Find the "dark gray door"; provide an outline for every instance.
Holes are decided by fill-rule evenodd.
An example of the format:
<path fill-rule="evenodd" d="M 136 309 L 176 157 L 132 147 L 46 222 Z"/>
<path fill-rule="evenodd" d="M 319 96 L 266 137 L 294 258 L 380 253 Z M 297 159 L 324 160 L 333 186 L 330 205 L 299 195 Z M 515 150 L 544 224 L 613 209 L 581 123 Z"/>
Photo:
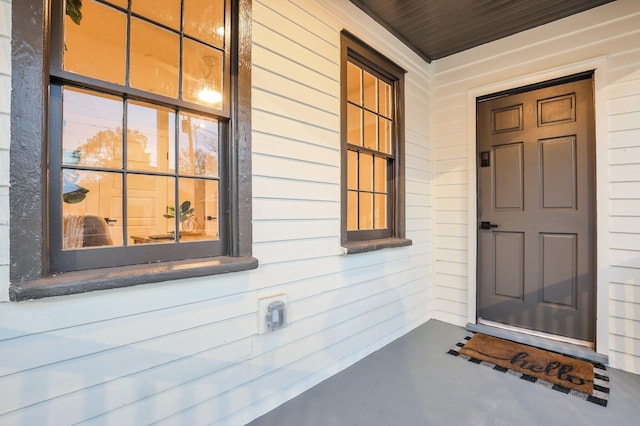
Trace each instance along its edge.
<path fill-rule="evenodd" d="M 581 79 L 529 91 L 477 101 L 478 165 L 478 318 L 592 342 L 595 336 L 595 162 L 594 105 L 591 76 Z"/>

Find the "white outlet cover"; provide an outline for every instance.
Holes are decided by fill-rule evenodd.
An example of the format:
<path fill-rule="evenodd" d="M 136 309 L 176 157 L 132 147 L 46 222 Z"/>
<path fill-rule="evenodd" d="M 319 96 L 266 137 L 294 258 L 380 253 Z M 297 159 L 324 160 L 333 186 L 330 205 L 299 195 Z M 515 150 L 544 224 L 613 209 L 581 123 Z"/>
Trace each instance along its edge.
<path fill-rule="evenodd" d="M 257 334 L 264 334 L 270 331 L 267 326 L 266 322 L 266 318 L 268 307 L 271 303 L 279 301 L 285 303 L 286 306 L 288 302 L 287 295 L 283 293 L 278 294 L 264 297 L 258 299 L 257 320 Z"/>

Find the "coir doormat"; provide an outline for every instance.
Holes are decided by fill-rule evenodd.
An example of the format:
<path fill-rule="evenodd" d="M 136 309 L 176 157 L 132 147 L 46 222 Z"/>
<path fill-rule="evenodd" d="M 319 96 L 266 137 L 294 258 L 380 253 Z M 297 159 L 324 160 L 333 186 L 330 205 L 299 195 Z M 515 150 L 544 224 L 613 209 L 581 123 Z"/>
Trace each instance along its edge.
<path fill-rule="evenodd" d="M 527 381 L 541 385 L 603 406 L 607 405 L 609 393 L 609 377 L 604 365 L 509 341 L 478 333 L 466 337 L 455 345 L 448 353 L 478 364 L 493 368 L 494 370 L 513 375 Z"/>

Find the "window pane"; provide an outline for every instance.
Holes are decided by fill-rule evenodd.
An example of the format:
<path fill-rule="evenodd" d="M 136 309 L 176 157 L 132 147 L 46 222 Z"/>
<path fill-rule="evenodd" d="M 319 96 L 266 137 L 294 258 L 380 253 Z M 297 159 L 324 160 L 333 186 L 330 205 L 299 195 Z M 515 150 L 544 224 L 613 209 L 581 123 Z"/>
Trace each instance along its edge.
<path fill-rule="evenodd" d="M 127 123 L 128 127 L 126 144 L 127 148 L 127 165 L 128 169 L 164 172 L 174 171 L 175 167 L 175 114 L 171 110 L 144 103 L 129 102 L 127 112 Z"/>
<path fill-rule="evenodd" d="M 122 118 L 123 106 L 121 99 L 93 92 L 67 87 L 63 87 L 63 96 L 62 163 L 68 165 L 89 166 L 120 169 L 122 165 Z"/>
<path fill-rule="evenodd" d="M 389 118 L 391 118 L 391 100 L 392 102 L 391 93 L 391 86 L 383 81 L 379 80 L 378 84 L 379 92 L 379 114 Z"/>
<path fill-rule="evenodd" d="M 387 196 L 380 194 L 375 194 L 374 198 L 375 202 L 375 229 L 383 229 L 387 228 Z"/>
<path fill-rule="evenodd" d="M 347 63 L 347 97 L 348 101 L 358 105 L 362 105 L 362 70 L 358 67 L 351 63 Z"/>
<path fill-rule="evenodd" d="M 199 116 L 184 114 L 180 114 L 180 123 L 181 129 L 179 139 L 179 170 L 181 174 L 211 177 L 219 177 L 218 162 L 219 145 L 218 132 L 218 121 Z"/>
<path fill-rule="evenodd" d="M 211 177 L 219 177 L 218 166 L 218 121 L 194 115 L 184 114 L 180 114 L 180 174 Z"/>
<path fill-rule="evenodd" d="M 224 16 L 224 0 L 184 0 L 184 30 L 186 34 L 205 42 L 219 47 L 223 47 L 224 33 L 225 29 Z"/>
<path fill-rule="evenodd" d="M 347 196 L 347 230 L 358 230 L 358 193 L 354 191 L 348 191 Z"/>
<path fill-rule="evenodd" d="M 197 42 L 188 39 L 184 39 L 183 46 L 183 73 L 182 77 L 183 91 L 183 99 L 188 101 L 215 108 L 222 108 L 223 102 L 223 57 L 222 52 Z"/>
<path fill-rule="evenodd" d="M 364 113 L 364 146 L 368 148 L 376 150 L 378 149 L 377 140 L 377 123 L 378 119 L 376 114 L 366 111 Z"/>
<path fill-rule="evenodd" d="M 373 193 L 359 193 L 359 230 L 368 229 L 373 229 Z"/>
<path fill-rule="evenodd" d="M 364 107 L 370 110 L 377 112 L 377 78 L 369 73 L 365 71 L 364 74 L 364 91 L 363 89 L 364 97 Z"/>
<path fill-rule="evenodd" d="M 218 235 L 218 182 L 212 180 L 188 179 L 182 178 L 180 182 L 179 204 L 180 240 L 182 242 L 217 239 Z"/>
<path fill-rule="evenodd" d="M 153 25 L 136 18 L 132 18 L 131 23 L 130 86 L 161 95 L 177 98 L 178 94 L 179 36 L 156 25 Z"/>
<path fill-rule="evenodd" d="M 362 146 L 362 110 L 359 108 L 352 105 L 347 105 L 347 133 L 348 143 L 356 145 Z"/>
<path fill-rule="evenodd" d="M 376 157 L 375 160 L 375 180 L 374 178 L 375 183 L 374 188 L 375 192 L 385 192 L 386 194 L 387 188 L 387 163 L 386 159 L 380 157 Z"/>
<path fill-rule="evenodd" d="M 380 117 L 379 120 L 379 146 L 378 150 L 384 153 L 391 154 L 391 137 L 392 123 L 390 120 Z"/>
<path fill-rule="evenodd" d="M 62 176 L 63 249 L 75 249 L 102 246 L 121 246 L 123 242 L 122 231 L 122 175 L 118 173 L 113 173 L 63 169 Z"/>
<path fill-rule="evenodd" d="M 354 151 L 349 150 L 347 153 L 348 158 L 347 171 L 347 175 L 348 180 L 347 187 L 349 189 L 358 189 L 358 153 Z"/>
<path fill-rule="evenodd" d="M 129 244 L 154 243 L 165 243 L 175 241 L 176 217 L 172 214 L 175 204 L 175 178 L 160 176 L 129 174 L 127 178 L 127 232 Z"/>
<path fill-rule="evenodd" d="M 167 26 L 176 30 L 180 30 L 180 0 L 132 0 L 132 11 L 149 19 Z"/>
<path fill-rule="evenodd" d="M 363 191 L 373 191 L 373 156 L 369 154 L 360 153 L 359 158 L 359 189 Z"/>
<path fill-rule="evenodd" d="M 125 84 L 126 14 L 115 9 L 90 0 L 85 0 L 82 5 L 82 19 L 79 25 L 74 23 L 67 14 L 64 27 L 63 68 L 66 70 L 98 79 L 119 84 Z"/>

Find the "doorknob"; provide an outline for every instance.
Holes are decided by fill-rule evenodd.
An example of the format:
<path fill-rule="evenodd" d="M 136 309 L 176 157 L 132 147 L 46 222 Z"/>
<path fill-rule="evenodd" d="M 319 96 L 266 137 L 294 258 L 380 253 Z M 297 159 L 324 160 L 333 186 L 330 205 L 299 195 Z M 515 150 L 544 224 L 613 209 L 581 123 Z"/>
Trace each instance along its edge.
<path fill-rule="evenodd" d="M 482 221 L 479 228 L 487 230 L 492 228 L 496 228 L 499 226 L 491 223 L 487 221 Z"/>

